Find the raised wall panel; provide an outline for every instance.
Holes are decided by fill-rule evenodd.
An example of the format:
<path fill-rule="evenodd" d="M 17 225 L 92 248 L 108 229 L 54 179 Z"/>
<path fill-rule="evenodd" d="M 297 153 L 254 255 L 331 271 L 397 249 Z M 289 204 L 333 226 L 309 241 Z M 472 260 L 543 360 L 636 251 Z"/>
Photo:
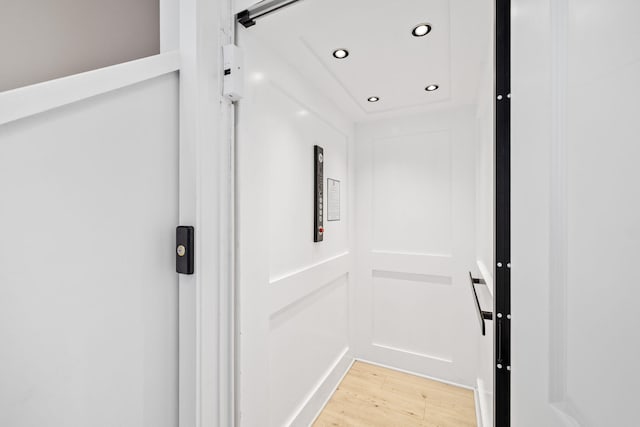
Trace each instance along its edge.
<path fill-rule="evenodd" d="M 387 274 L 383 272 L 373 272 L 373 345 L 410 353 L 423 357 L 451 362 L 453 355 L 452 344 L 456 337 L 448 331 L 446 326 L 451 323 L 453 313 L 450 308 L 452 303 L 450 290 L 451 278 L 442 276 Z"/>
<path fill-rule="evenodd" d="M 355 342 L 356 350 L 368 360 L 468 386 L 475 384 L 477 321 L 469 291 L 468 272 L 476 268 L 474 253 L 475 243 L 474 217 L 475 199 L 475 117 L 470 108 L 445 110 L 436 114 L 406 116 L 358 125 L 357 236 L 359 247 L 356 256 L 358 278 L 355 296 L 358 313 L 354 321 L 357 332 Z"/>
<path fill-rule="evenodd" d="M 373 140 L 372 179 L 373 249 L 399 253 L 450 254 L 452 249 L 452 172 L 450 136 L 449 131 L 438 131 Z"/>
<path fill-rule="evenodd" d="M 344 252 L 348 248 L 347 231 L 348 214 L 347 209 L 348 192 L 347 169 L 347 136 L 331 125 L 309 106 L 299 101 L 275 82 L 267 81 L 255 87 L 255 109 L 261 113 L 254 123 L 261 145 L 268 147 L 264 180 L 268 183 L 268 206 L 260 214 L 269 233 L 269 249 L 270 279 L 277 278 Z M 313 148 L 316 144 L 324 147 L 324 179 L 331 178 L 341 181 L 341 221 L 325 221 L 323 243 L 313 243 L 313 178 Z"/>
<path fill-rule="evenodd" d="M 288 306 L 272 316 L 270 321 L 269 374 L 271 413 L 269 426 L 275 427 L 287 425 L 321 384 L 329 369 L 348 347 L 347 294 L 347 276 L 345 275 L 295 303 Z"/>

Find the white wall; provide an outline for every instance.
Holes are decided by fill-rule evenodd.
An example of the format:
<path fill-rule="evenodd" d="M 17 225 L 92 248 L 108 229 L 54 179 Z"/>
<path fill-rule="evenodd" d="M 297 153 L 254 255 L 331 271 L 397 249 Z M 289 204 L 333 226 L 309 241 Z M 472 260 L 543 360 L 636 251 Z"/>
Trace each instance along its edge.
<path fill-rule="evenodd" d="M 3 63 L 3 71 L 0 75 L 0 91 L 7 90 L 154 55 L 160 53 L 160 0 L 70 0 L 24 1 L 2 0 L 0 8 L 0 56 Z"/>
<path fill-rule="evenodd" d="M 357 289 L 353 296 L 357 310 L 356 332 L 354 341 L 356 353 L 365 359 L 475 388 L 477 363 L 476 348 L 478 327 L 470 294 L 468 270 L 475 271 L 475 166 L 476 122 L 473 107 L 358 124 L 357 128 L 356 203 L 357 229 Z"/>
<path fill-rule="evenodd" d="M 351 290 L 351 211 L 353 125 L 318 91 L 251 34 L 239 28 L 239 43 L 245 51 L 248 88 L 246 96 L 239 104 L 237 130 L 237 266 L 239 313 L 239 413 L 241 426 L 258 426 L 309 425 L 351 361 L 349 342 L 349 294 Z M 341 222 L 325 222 L 324 242 L 313 243 L 313 144 L 324 147 L 324 177 L 341 180 Z"/>

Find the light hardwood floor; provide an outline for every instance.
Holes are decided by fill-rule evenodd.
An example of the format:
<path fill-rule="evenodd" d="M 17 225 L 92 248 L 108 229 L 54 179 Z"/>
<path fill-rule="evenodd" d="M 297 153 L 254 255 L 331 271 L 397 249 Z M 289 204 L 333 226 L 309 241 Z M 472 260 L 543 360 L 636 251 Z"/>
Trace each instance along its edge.
<path fill-rule="evenodd" d="M 473 391 L 362 362 L 356 361 L 353 365 L 316 421 L 313 427 L 328 427 L 332 426 L 351 427 L 476 427 L 476 415 Z"/>

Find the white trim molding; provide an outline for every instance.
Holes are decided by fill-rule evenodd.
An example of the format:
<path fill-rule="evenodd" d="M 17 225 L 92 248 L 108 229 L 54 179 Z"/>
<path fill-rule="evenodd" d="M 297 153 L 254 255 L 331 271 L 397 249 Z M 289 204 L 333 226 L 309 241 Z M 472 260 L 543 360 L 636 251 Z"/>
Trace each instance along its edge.
<path fill-rule="evenodd" d="M 180 69 L 180 220 L 182 225 L 194 225 L 196 250 L 195 275 L 180 277 L 180 321 L 189 332 L 180 338 L 179 427 L 197 427 L 234 426 L 233 355 L 233 223 L 233 105 L 222 98 L 222 46 L 233 41 L 231 0 L 180 0 L 179 28 Z"/>
<path fill-rule="evenodd" d="M 404 373 L 431 380 L 439 382 L 445 384 L 469 390 L 475 390 L 473 386 L 463 384 L 452 381 L 447 380 L 436 377 L 423 374 L 414 371 L 403 369 L 393 366 L 388 365 L 374 361 L 364 358 L 356 357 L 355 360 L 388 369 Z"/>
<path fill-rule="evenodd" d="M 549 395 L 550 403 L 567 425 L 580 425 L 580 418 L 567 391 L 567 337 L 568 333 L 567 304 L 568 280 L 567 275 L 568 253 L 567 140 L 566 130 L 567 124 L 568 58 L 568 39 L 569 7 L 567 0 L 559 0 L 550 4 L 551 12 L 552 64 L 552 112 L 551 117 L 552 135 L 550 203 L 549 292 L 550 317 L 549 330 L 550 365 L 549 370 Z"/>
<path fill-rule="evenodd" d="M 330 285 L 341 277 L 349 274 L 349 270 L 351 259 L 348 251 L 341 254 L 287 275 L 271 280 L 270 285 L 271 290 L 269 300 L 270 313 L 274 314 L 293 304 L 298 301 L 311 295 L 323 288 Z"/>
<path fill-rule="evenodd" d="M 148 80 L 180 69 L 180 56 L 177 50 L 149 57 L 65 77 L 7 91 L 0 93 L 0 125 L 40 113 L 98 95 L 113 91 L 121 88 Z"/>

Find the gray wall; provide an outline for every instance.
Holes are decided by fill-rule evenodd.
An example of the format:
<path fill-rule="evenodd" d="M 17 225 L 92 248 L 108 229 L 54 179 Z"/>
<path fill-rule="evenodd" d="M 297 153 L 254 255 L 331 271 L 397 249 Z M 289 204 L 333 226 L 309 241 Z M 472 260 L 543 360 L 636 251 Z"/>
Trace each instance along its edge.
<path fill-rule="evenodd" d="M 0 0 L 0 91 L 6 90 L 115 64 L 159 53 L 159 0 Z"/>

